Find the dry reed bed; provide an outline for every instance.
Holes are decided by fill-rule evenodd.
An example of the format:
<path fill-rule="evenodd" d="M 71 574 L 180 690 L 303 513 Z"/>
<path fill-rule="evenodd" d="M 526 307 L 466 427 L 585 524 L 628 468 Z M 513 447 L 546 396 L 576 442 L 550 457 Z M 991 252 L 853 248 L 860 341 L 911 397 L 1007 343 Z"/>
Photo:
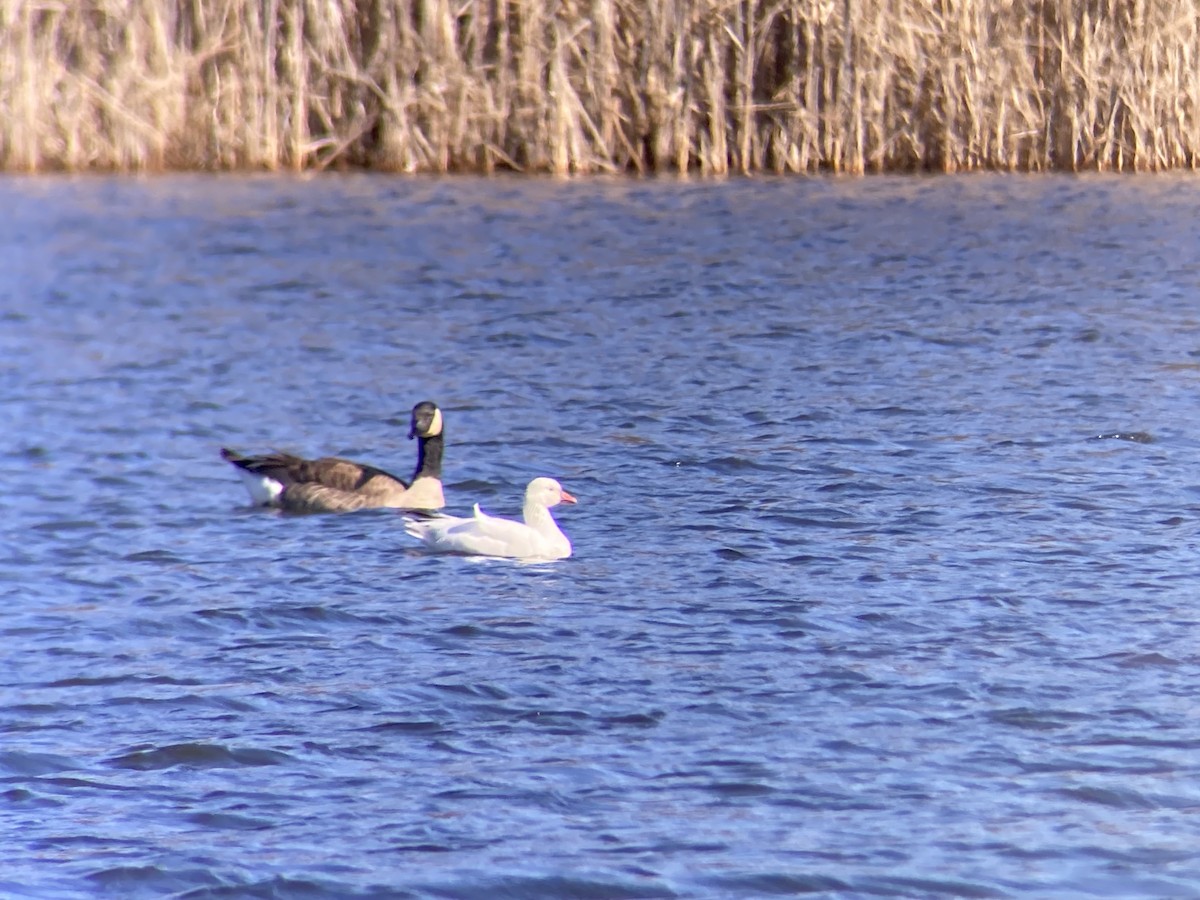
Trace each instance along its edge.
<path fill-rule="evenodd" d="M 413 172 L 518 170 L 562 173 L 625 171 L 773 172 L 1010 169 L 1161 169 L 1195 165 L 1200 138 L 1200 0 L 172 0 L 0 0 L 0 167 L 8 170 L 318 168 L 334 164 Z"/>

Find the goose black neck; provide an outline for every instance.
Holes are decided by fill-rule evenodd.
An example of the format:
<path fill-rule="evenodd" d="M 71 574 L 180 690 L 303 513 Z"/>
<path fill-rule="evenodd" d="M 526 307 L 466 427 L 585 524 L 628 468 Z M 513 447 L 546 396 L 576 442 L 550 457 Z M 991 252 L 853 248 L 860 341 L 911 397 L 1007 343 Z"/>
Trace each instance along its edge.
<path fill-rule="evenodd" d="M 418 437 L 418 458 L 413 480 L 424 477 L 440 479 L 444 444 L 443 433 L 427 437 Z"/>

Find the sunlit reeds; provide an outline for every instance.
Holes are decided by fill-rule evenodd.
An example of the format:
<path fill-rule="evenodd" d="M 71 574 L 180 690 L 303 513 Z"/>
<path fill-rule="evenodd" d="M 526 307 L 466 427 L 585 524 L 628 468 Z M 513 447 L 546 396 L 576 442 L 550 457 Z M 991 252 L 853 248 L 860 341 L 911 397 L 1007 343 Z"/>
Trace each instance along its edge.
<path fill-rule="evenodd" d="M 0 167 L 8 170 L 314 168 L 341 165 L 415 172 L 518 170 L 563 173 L 635 171 L 772 172 L 1012 169 L 1150 170 L 1194 166 L 1200 146 L 1200 0 L 0 0 Z"/>

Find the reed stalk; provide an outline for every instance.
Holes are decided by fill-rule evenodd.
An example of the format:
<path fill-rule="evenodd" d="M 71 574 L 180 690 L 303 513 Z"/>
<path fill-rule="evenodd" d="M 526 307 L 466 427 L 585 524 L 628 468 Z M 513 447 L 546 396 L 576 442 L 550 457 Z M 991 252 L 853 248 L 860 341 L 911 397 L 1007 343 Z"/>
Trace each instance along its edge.
<path fill-rule="evenodd" d="M 0 167 L 6 170 L 319 169 L 332 166 L 415 172 L 515 170 L 564 174 L 604 172 L 833 172 L 1015 170 L 1159 170 L 1195 166 L 1200 148 L 1200 0 L 303 0 L 0 0 Z"/>

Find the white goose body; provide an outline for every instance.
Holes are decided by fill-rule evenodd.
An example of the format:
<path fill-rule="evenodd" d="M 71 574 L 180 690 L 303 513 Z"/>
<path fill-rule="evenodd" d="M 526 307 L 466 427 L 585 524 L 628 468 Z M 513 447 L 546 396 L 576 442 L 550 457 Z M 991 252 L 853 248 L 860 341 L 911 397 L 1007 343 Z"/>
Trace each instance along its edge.
<path fill-rule="evenodd" d="M 558 526 L 548 508 L 563 502 L 573 504 L 578 501 L 553 479 L 544 477 L 531 480 L 526 490 L 522 522 L 486 515 L 476 503 L 473 517 L 442 517 L 420 520 L 406 519 L 406 531 L 435 551 L 506 558 L 551 560 L 568 558 L 572 552 L 570 541 Z"/>

